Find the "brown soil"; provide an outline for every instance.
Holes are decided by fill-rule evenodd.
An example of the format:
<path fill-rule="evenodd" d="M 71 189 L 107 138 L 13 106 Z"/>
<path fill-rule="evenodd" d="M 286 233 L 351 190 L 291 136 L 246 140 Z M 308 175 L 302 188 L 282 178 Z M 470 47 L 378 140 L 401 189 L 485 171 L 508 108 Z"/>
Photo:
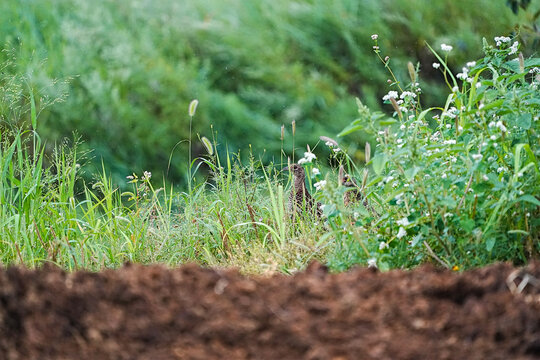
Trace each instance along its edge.
<path fill-rule="evenodd" d="M 518 285 L 525 275 L 533 276 L 522 292 L 511 292 L 506 280 L 515 269 L 505 263 L 460 274 L 424 267 L 411 271 L 374 272 L 369 269 L 357 269 L 343 274 L 328 274 L 324 267 L 313 263 L 306 272 L 294 276 L 245 277 L 232 270 L 212 270 L 190 265 L 171 270 L 158 266 L 132 266 L 96 273 L 80 272 L 69 274 L 51 267 L 35 271 L 17 268 L 0 269 L 0 359 L 358 359 L 540 359 L 540 283 L 540 262 L 524 268 L 514 283 Z"/>

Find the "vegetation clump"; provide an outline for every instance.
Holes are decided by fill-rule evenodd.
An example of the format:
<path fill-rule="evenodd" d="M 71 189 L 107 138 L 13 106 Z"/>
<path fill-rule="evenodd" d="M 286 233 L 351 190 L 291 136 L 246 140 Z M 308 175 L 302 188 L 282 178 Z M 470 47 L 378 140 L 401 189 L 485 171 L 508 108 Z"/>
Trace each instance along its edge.
<path fill-rule="evenodd" d="M 371 110 L 357 99 L 359 117 L 338 135 L 358 144 L 352 134 L 370 137 L 365 146 L 363 167 L 336 139 L 321 137 L 331 154 L 329 162 L 335 170 L 326 171 L 310 147 L 296 163 L 303 168 L 306 180 L 305 188 L 321 205 L 323 220 L 308 213 L 291 218 L 286 210 L 286 193 L 294 178 L 281 172 L 285 162 L 266 164 L 251 153 L 218 154 L 216 138 L 200 137 L 207 154 L 191 158 L 192 135 L 189 136 L 188 191 L 180 192 L 164 180 L 159 188 L 149 171 L 128 176 L 131 190 L 121 192 L 104 168 L 91 182 L 83 181 L 84 157 L 73 145 L 58 145 L 49 157 L 39 133 L 39 117 L 44 101 L 25 76 L 2 73 L 1 85 L 0 210 L 0 263 L 36 266 L 49 262 L 68 269 L 115 267 L 127 261 L 146 263 L 160 262 L 172 265 L 193 261 L 206 265 L 237 266 L 247 273 L 281 272 L 290 273 L 301 269 L 314 258 L 326 263 L 336 271 L 361 263 L 382 269 L 409 268 L 428 261 L 456 270 L 508 259 L 521 264 L 540 253 L 540 172 L 539 168 L 540 58 L 522 56 L 516 40 L 497 36 L 494 46 L 484 39 L 485 58 L 468 63 L 454 76 L 447 63 L 453 47 L 442 44 L 443 57 L 433 50 L 438 62 L 432 65 L 442 73 L 450 92 L 443 105 L 424 109 L 420 100 L 423 95 L 418 66 L 407 65 L 410 84 L 405 86 L 390 69 L 388 56 L 383 58 L 378 36 L 373 36 L 375 53 L 391 73 L 390 90 L 383 98 L 393 116 Z M 212 177 L 202 182 L 195 177 L 202 165 L 209 169 Z M 196 115 L 197 99 L 189 108 L 190 124 Z M 30 121 L 21 130 L 14 125 L 27 117 Z"/>

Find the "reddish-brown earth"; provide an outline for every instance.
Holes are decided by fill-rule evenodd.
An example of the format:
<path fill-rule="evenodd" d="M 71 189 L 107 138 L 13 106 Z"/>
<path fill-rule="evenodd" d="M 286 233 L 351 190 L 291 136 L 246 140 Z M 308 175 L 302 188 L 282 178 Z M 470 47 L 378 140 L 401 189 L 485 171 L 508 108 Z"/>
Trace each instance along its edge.
<path fill-rule="evenodd" d="M 427 266 L 411 271 L 376 272 L 369 269 L 357 269 L 343 274 L 328 274 L 323 266 L 314 264 L 305 272 L 294 276 L 246 277 L 233 270 L 212 270 L 190 265 L 171 270 L 158 266 L 132 266 L 96 273 L 80 272 L 69 274 L 51 267 L 34 271 L 18 268 L 0 269 L 0 359 L 366 359 L 540 359 L 540 283 L 540 262 L 525 267 L 514 282 L 517 286 L 526 274 L 531 278 L 523 290 L 511 292 L 507 280 L 516 268 L 502 264 L 458 274 Z"/>

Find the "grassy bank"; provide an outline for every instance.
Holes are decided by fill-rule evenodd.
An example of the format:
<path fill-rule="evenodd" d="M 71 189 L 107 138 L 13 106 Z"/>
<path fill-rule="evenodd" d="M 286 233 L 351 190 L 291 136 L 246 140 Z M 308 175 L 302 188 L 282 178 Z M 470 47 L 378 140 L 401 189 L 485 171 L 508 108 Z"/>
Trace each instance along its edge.
<path fill-rule="evenodd" d="M 182 192 L 147 171 L 128 176 L 130 191 L 121 191 L 104 168 L 92 174 L 91 183 L 83 180 L 85 154 L 72 145 L 57 145 L 49 156 L 40 134 L 42 104 L 56 105 L 32 88 L 27 74 L 2 73 L 2 126 L 0 160 L 0 263 L 38 266 L 49 262 L 68 269 L 115 267 L 127 262 L 179 264 L 194 261 L 205 265 L 236 266 L 249 273 L 280 271 L 290 273 L 302 268 L 314 258 L 339 271 L 356 264 L 377 266 L 383 269 L 412 267 L 428 261 L 455 270 L 506 260 L 522 263 L 539 255 L 540 131 L 539 58 L 520 55 L 518 42 L 505 37 L 483 42 L 484 58 L 466 64 L 460 73 L 453 73 L 447 65 L 456 51 L 446 44 L 433 50 L 439 76 L 447 83 L 447 99 L 438 106 L 422 107 L 423 81 L 414 65 L 409 65 L 408 81 L 393 78 L 383 99 L 393 116 L 372 110 L 357 100 L 358 119 L 345 127 L 338 138 L 311 139 L 302 161 L 308 175 L 308 188 L 323 205 L 324 218 L 306 215 L 291 219 L 285 208 L 291 177 L 279 171 L 288 161 L 283 158 L 271 165 L 261 162 L 259 154 L 250 152 L 217 156 L 215 136 L 204 142 L 193 136 L 191 146 L 202 146 L 206 151 L 185 166 L 190 169 L 189 190 Z M 342 139 L 346 137 L 353 143 L 358 132 L 369 138 L 363 163 L 357 161 Z M 316 147 L 327 147 L 333 169 L 325 173 L 312 151 Z M 384 69 L 390 69 L 384 56 L 383 37 L 372 36 L 376 59 L 382 60 Z M 356 187 L 340 187 L 338 169 L 341 165 L 356 181 Z M 195 123 L 206 104 L 201 100 L 198 107 L 185 108 L 186 117 Z M 358 192 L 363 199 L 347 206 L 343 201 L 345 192 Z M 196 176 L 202 163 L 211 170 L 211 176 L 201 182 Z M 21 128 L 5 126 L 26 119 L 30 122 Z"/>

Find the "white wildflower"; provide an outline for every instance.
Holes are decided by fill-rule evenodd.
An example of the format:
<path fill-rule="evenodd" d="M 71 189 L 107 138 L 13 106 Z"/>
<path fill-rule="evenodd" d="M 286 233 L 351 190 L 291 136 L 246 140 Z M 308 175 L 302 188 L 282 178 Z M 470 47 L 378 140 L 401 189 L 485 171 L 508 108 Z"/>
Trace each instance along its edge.
<path fill-rule="evenodd" d="M 438 69 L 440 67 L 440 63 L 435 62 L 435 63 L 432 64 L 433 68 Z"/>
<path fill-rule="evenodd" d="M 401 219 L 396 221 L 397 224 L 401 226 L 406 226 L 410 224 L 410 223 L 407 217 L 405 217 Z"/>
<path fill-rule="evenodd" d="M 322 180 L 320 181 L 315 183 L 314 186 L 317 190 L 319 190 L 323 189 L 326 185 L 327 181 L 326 180 Z"/>
<path fill-rule="evenodd" d="M 470 61 L 472 62 L 467 62 L 466 66 L 470 68 L 476 66 L 476 62 L 474 61 Z"/>
<path fill-rule="evenodd" d="M 392 98 L 397 99 L 399 95 L 397 91 L 389 91 L 388 94 L 382 97 L 383 101 L 391 100 L 389 99 Z"/>
<path fill-rule="evenodd" d="M 472 157 L 473 159 L 478 161 L 482 159 L 483 157 L 483 155 L 481 154 L 473 154 Z"/>
<path fill-rule="evenodd" d="M 304 158 L 308 161 L 306 162 L 311 162 L 313 160 L 317 158 L 316 155 L 310 152 L 304 152 Z"/>
<path fill-rule="evenodd" d="M 408 96 L 413 97 L 411 98 L 415 98 L 417 95 L 414 93 L 409 91 L 404 91 L 400 96 L 401 99 L 403 99 Z"/>
<path fill-rule="evenodd" d="M 447 174 L 445 173 L 444 172 L 441 176 L 442 179 L 446 179 L 447 178 Z"/>
<path fill-rule="evenodd" d="M 370 268 L 377 268 L 377 260 L 375 258 L 371 258 L 367 260 L 368 266 Z"/>
<path fill-rule="evenodd" d="M 484 181 L 488 181 L 489 179 L 487 175 L 485 174 L 483 174 L 482 178 Z"/>
<path fill-rule="evenodd" d="M 441 44 L 441 50 L 447 52 L 448 52 L 452 51 L 453 47 L 451 45 L 443 44 L 445 43 Z"/>
<path fill-rule="evenodd" d="M 496 125 L 502 132 L 506 132 L 507 130 L 506 126 L 501 122 L 503 121 L 498 121 L 496 124 Z"/>
<path fill-rule="evenodd" d="M 506 43 L 511 41 L 511 38 L 502 36 L 498 37 L 495 37 L 494 39 L 496 43 L 497 46 L 501 46 L 503 44 L 501 43 Z"/>
<path fill-rule="evenodd" d="M 380 242 L 379 245 L 379 250 L 384 250 L 384 249 L 389 247 L 388 243 L 384 242 Z"/>
<path fill-rule="evenodd" d="M 319 169 L 317 168 L 313 168 L 312 170 L 312 174 L 315 175 L 319 175 L 320 173 Z"/>
<path fill-rule="evenodd" d="M 512 55 L 517 53 L 518 49 L 518 45 L 519 45 L 517 41 L 515 41 L 510 48 L 509 56 L 510 55 Z"/>
<path fill-rule="evenodd" d="M 402 238 L 407 235 L 407 234 L 406 230 L 402 227 L 400 227 L 397 235 L 397 238 L 401 239 Z"/>
<path fill-rule="evenodd" d="M 372 34 L 371 36 L 372 40 L 377 40 L 378 38 L 378 34 Z"/>

